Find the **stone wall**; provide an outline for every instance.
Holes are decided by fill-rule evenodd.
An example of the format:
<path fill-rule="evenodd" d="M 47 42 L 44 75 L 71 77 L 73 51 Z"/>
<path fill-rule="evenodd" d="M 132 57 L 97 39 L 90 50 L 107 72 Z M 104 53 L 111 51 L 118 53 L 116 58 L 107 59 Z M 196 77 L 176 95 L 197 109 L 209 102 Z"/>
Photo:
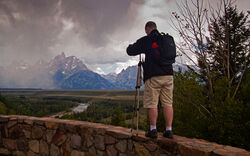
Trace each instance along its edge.
<path fill-rule="evenodd" d="M 159 134 L 158 140 L 146 138 L 143 131 L 139 131 L 137 136 L 135 131 L 125 128 L 93 123 L 78 121 L 54 119 L 52 118 L 40 118 L 24 116 L 15 116 L 17 115 L 6 116 L 0 115 L 0 155 L 15 155 L 22 156 L 26 155 L 30 156 L 41 155 L 50 155 L 55 156 L 59 155 L 66 156 L 70 155 L 73 156 L 93 156 L 97 155 L 110 156 L 137 155 L 141 156 L 160 155 L 178 155 L 189 156 L 193 155 L 202 156 L 224 156 L 229 155 L 236 156 L 250 156 L 249 152 L 245 150 L 228 146 L 219 145 L 202 140 L 194 139 L 190 139 L 178 136 L 174 136 L 174 139 L 168 139 Z"/>

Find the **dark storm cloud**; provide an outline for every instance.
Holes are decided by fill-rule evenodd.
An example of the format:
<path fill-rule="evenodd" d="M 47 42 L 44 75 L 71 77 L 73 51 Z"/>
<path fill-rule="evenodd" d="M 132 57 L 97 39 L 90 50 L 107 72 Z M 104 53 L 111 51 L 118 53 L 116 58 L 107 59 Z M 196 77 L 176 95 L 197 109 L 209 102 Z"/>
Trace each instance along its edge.
<path fill-rule="evenodd" d="M 53 46 L 56 41 L 56 37 L 62 29 L 62 24 L 55 21 L 55 18 L 58 11 L 58 1 L 44 0 L 1 0 L 0 3 L 0 42 L 1 42 L 0 46 L 1 60 L 5 63 L 13 59 L 19 60 L 17 59 L 31 60 L 35 58 L 47 58 L 43 56 L 51 56 L 50 53 L 49 48 Z"/>
<path fill-rule="evenodd" d="M 64 32 L 64 27 L 63 20 L 70 20 L 73 24 L 73 29 L 72 36 L 79 35 L 83 43 L 86 42 L 92 47 L 105 47 L 112 37 L 112 33 L 117 29 L 125 28 L 124 24 L 126 24 L 126 29 L 128 29 L 132 26 L 133 20 L 136 16 L 137 10 L 133 10 L 129 9 L 132 3 L 139 6 L 144 4 L 144 0 L 75 0 L 71 1 L 65 0 L 0 0 L 0 65 L 8 63 L 11 61 L 20 59 L 34 63 L 33 61 L 40 58 L 49 59 L 55 54 L 60 53 L 53 50 L 56 45 L 64 43 L 66 39 L 60 38 L 60 34 Z"/>
<path fill-rule="evenodd" d="M 75 25 L 74 30 L 79 33 L 81 33 L 82 37 L 87 40 L 91 44 L 97 46 L 103 46 L 107 44 L 111 35 L 117 28 L 121 26 L 126 22 L 126 25 L 130 25 L 128 24 L 133 22 L 131 21 L 122 21 L 125 18 L 123 17 L 128 15 L 128 11 L 133 11 L 135 18 L 138 10 L 128 10 L 132 2 L 135 3 L 143 4 L 143 1 L 141 0 L 134 1 L 134 0 L 95 0 L 84 0 L 86 1 L 78 0 L 72 1 L 62 1 L 61 5 L 62 9 L 62 17 L 68 19 L 72 20 Z"/>

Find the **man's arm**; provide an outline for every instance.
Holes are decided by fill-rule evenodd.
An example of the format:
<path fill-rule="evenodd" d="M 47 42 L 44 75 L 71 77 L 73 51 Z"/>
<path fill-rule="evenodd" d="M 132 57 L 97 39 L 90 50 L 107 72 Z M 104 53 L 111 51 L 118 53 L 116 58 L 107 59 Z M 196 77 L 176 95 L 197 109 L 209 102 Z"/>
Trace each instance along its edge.
<path fill-rule="evenodd" d="M 129 56 L 133 56 L 143 53 L 145 53 L 146 47 L 145 45 L 146 37 L 143 37 L 141 38 L 134 43 L 135 44 L 130 44 L 127 49 L 127 53 Z"/>

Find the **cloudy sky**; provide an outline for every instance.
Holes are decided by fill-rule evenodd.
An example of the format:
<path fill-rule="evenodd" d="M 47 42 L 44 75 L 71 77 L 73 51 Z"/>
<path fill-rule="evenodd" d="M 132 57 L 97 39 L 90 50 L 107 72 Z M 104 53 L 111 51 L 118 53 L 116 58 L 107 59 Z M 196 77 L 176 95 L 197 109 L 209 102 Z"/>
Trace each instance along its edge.
<path fill-rule="evenodd" d="M 89 68 L 100 73 L 118 72 L 122 69 L 130 65 L 135 65 L 139 57 L 129 57 L 126 53 L 126 48 L 128 44 L 134 42 L 145 34 L 144 29 L 144 25 L 148 20 L 152 20 L 156 22 L 160 31 L 168 32 L 172 35 L 177 37 L 176 32 L 173 31 L 170 25 L 171 12 L 177 11 L 176 0 L 71 0 L 0 0 L 0 66 L 4 66 L 10 64 L 14 61 L 23 61 L 32 64 L 41 59 L 49 61 L 57 55 L 63 52 L 68 56 L 76 56 L 82 60 Z M 236 4 L 240 10 L 246 11 L 250 5 L 250 0 L 237 0 Z M 210 0 L 213 5 L 216 5 L 217 0 Z"/>

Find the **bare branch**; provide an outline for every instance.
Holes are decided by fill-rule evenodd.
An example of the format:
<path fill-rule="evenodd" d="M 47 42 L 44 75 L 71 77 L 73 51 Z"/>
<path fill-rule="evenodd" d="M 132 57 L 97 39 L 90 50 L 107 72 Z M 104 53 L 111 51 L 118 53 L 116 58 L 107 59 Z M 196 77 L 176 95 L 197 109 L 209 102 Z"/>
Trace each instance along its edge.
<path fill-rule="evenodd" d="M 236 94 L 238 91 L 239 87 L 241 84 L 241 82 L 247 67 L 247 63 L 249 58 L 249 54 L 250 54 L 249 52 L 245 60 L 244 64 L 244 68 L 242 73 L 240 77 L 240 79 L 234 92 L 232 98 L 234 99 Z"/>

